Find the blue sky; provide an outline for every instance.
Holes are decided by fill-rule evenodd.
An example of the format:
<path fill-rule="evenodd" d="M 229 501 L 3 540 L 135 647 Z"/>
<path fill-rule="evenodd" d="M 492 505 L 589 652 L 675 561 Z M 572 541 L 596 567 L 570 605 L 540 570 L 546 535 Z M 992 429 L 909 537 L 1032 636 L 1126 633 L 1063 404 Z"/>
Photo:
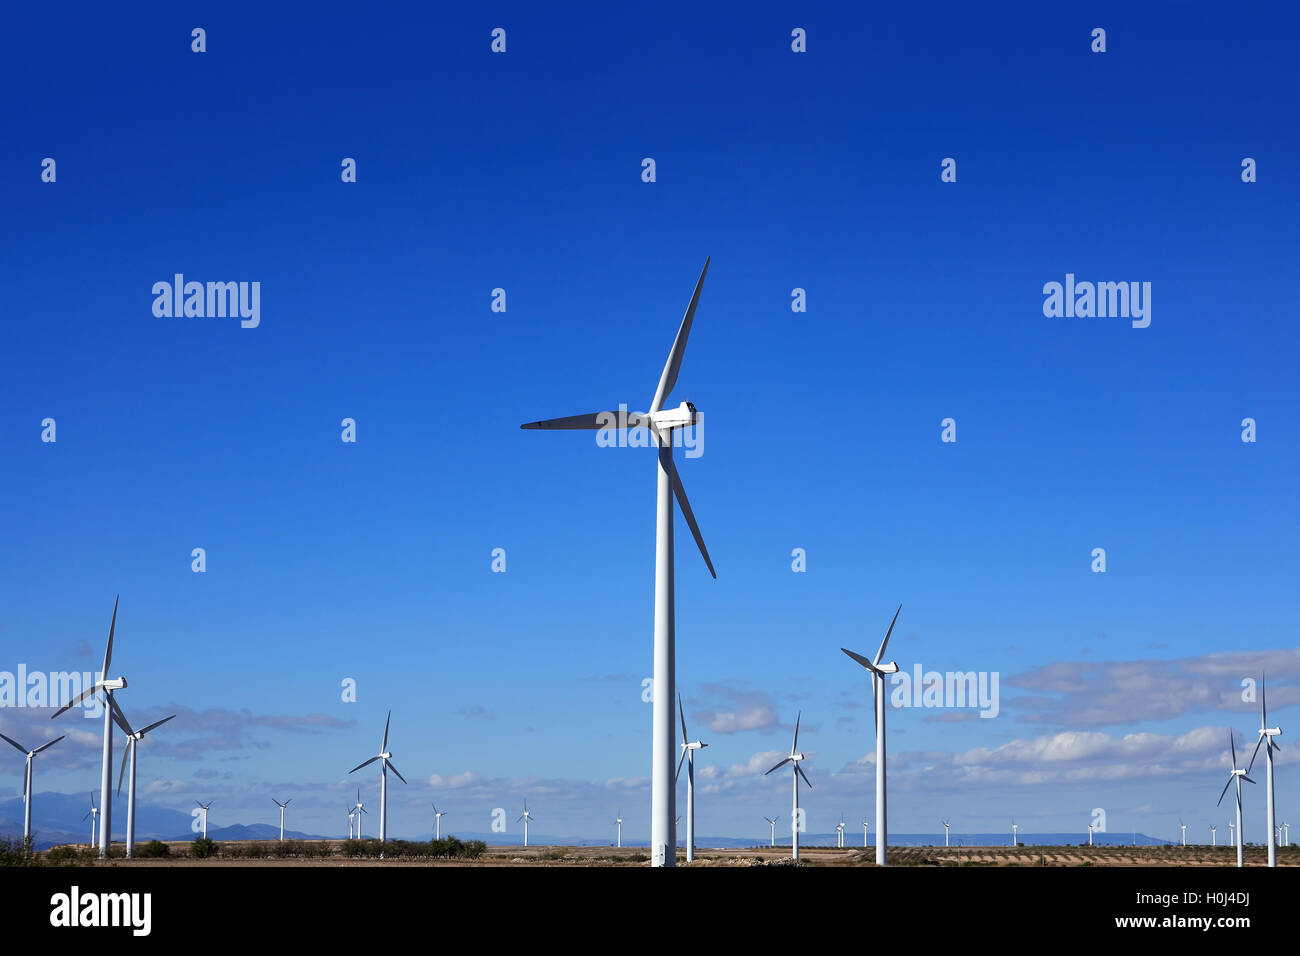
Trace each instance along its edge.
<path fill-rule="evenodd" d="M 690 398 L 705 414 L 703 455 L 678 462 L 719 575 L 711 581 L 678 521 L 678 678 L 691 728 L 706 736 L 700 832 L 739 836 L 788 805 L 788 782 L 753 774 L 804 713 L 812 829 L 871 813 L 869 685 L 838 649 L 874 650 L 898 602 L 905 606 L 891 648 L 901 667 L 998 671 L 1003 704 L 996 720 L 906 709 L 891 715 L 892 829 L 1002 830 L 1010 814 L 1034 831 L 1081 829 L 1100 805 L 1115 828 L 1174 835 L 1177 819 L 1213 821 L 1229 725 L 1253 739 L 1257 718 L 1239 683 L 1267 665 L 1282 727 L 1300 700 L 1294 633 L 1296 466 L 1294 283 L 1294 14 L 1264 10 L 1207 25 L 1180 6 L 851 13 L 826 6 L 545 11 L 519 6 L 387 16 L 348 7 L 301 16 L 243 3 L 199 12 L 158 4 L 121 14 L 91 9 L 54 25 L 42 11 L 6 10 L 0 49 L 9 120 L 0 153 L 5 240 L 0 493 L 0 671 L 94 668 L 120 592 L 117 666 L 131 683 L 120 702 L 138 722 L 186 708 L 141 749 L 141 769 L 162 804 L 218 799 L 232 822 L 259 822 L 272 796 L 294 795 L 301 829 L 337 829 L 352 766 L 374 753 L 389 707 L 396 764 L 412 783 L 390 794 L 394 833 L 422 833 L 431 799 L 486 830 L 493 806 L 535 805 L 541 831 L 590 836 L 621 806 L 628 837 L 647 837 L 650 709 L 654 464 L 647 450 L 598 448 L 590 433 L 519 432 L 521 421 L 648 403 L 700 266 L 713 257 L 674 401 Z M 152 285 L 179 272 L 196 281 L 260 281 L 262 322 L 154 316 Z M 1042 286 L 1066 277 L 1152 283 L 1152 321 L 1044 317 Z M 42 757 L 40 787 L 75 792 L 98 783 L 98 748 L 87 730 Z M 0 709 L 0 728 L 41 739 L 46 715 Z M 1297 780 L 1287 748 L 1277 769 L 1283 817 Z M 1263 839 L 1262 793 L 1249 795 L 1247 836 Z M 20 791 L 21 757 L 0 776 L 0 797 Z M 507 53 L 489 52 L 492 28 L 507 29 Z M 207 53 L 190 52 L 192 27 L 207 29 Z M 808 53 L 790 51 L 792 28 L 807 29 Z M 357 183 L 340 182 L 342 158 L 357 159 Z M 1257 159 L 1258 183 L 1241 182 L 1242 158 Z M 1107 28 L 1107 53 L 1089 51 L 1095 26 Z M 1242 418 L 1257 419 L 1258 442 L 1240 441 Z M 943 418 L 957 420 L 957 443 L 939 441 Z M 1090 572 L 1094 547 L 1107 549 L 1107 573 Z M 357 443 L 340 441 L 342 418 L 357 420 Z M 42 158 L 57 160 L 57 182 L 40 182 Z M 944 157 L 957 159 L 957 182 L 939 181 Z M 806 549 L 807 573 L 791 572 L 791 549 Z M 194 547 L 207 549 L 207 572 L 189 570 Z M 57 420 L 57 443 L 40 441 L 43 418 Z M 358 702 L 340 701 L 343 679 L 358 681 Z M 806 289 L 807 312 L 791 312 L 792 289 Z"/>

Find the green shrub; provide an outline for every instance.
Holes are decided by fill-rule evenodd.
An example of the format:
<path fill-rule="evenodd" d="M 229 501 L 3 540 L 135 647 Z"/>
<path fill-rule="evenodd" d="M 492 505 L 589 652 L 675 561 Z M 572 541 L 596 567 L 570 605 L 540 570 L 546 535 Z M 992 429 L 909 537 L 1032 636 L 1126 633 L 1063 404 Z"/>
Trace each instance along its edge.
<path fill-rule="evenodd" d="M 161 841 L 155 839 L 136 846 L 134 852 L 137 857 L 144 858 L 158 858 L 167 857 L 171 854 L 169 845 Z"/>
<path fill-rule="evenodd" d="M 33 848 L 33 838 L 0 837 L 0 866 L 32 866 L 39 865 L 39 860 Z"/>
<path fill-rule="evenodd" d="M 200 836 L 193 841 L 190 847 L 190 857 L 198 859 L 204 859 L 217 856 L 220 848 L 218 844 L 210 839 Z"/>

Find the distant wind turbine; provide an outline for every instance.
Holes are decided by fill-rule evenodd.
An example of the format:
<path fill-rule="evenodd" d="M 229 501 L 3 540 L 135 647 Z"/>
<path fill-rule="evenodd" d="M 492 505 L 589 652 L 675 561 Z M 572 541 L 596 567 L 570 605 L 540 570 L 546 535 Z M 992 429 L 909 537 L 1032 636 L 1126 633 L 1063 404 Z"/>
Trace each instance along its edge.
<path fill-rule="evenodd" d="M 1012 826 L 1012 835 L 1013 837 L 1011 845 L 1014 847 L 1018 845 L 1018 826 L 1013 819 Z"/>
<path fill-rule="evenodd" d="M 623 821 L 621 815 L 621 807 L 616 814 L 617 837 L 616 840 L 616 846 L 621 849 L 621 829 Z"/>
<path fill-rule="evenodd" d="M 1181 841 L 1181 845 L 1185 847 L 1186 845 L 1186 824 L 1180 819 Z"/>
<path fill-rule="evenodd" d="M 698 412 L 689 400 L 666 410 L 663 405 L 676 383 L 709 263 L 707 258 L 667 359 L 647 414 L 628 416 L 620 412 L 602 412 L 522 424 L 523 429 L 581 429 L 596 430 L 648 426 L 657 444 L 656 566 L 655 577 L 651 823 L 651 866 L 675 866 L 675 793 L 671 756 L 676 750 L 672 709 L 676 699 L 675 676 L 675 633 L 673 507 L 674 496 L 711 574 L 717 577 L 673 459 L 672 432 L 698 423 Z"/>
<path fill-rule="evenodd" d="M 286 799 L 285 803 L 281 803 L 273 798 L 272 797 L 274 803 L 279 807 L 280 813 L 280 842 L 284 842 L 284 821 L 285 811 L 292 798 Z"/>
<path fill-rule="evenodd" d="M 1093 846 L 1093 838 L 1094 824 L 1090 823 L 1088 825 L 1088 832 L 1089 846 Z"/>
<path fill-rule="evenodd" d="M 208 811 L 214 801 L 210 801 L 207 805 L 200 803 L 196 800 L 196 805 L 200 808 L 202 820 L 202 836 L 205 840 L 207 836 Z"/>
<path fill-rule="evenodd" d="M 1266 705 L 1265 676 L 1261 676 L 1261 725 L 1257 744 L 1246 772 L 1248 774 L 1259 751 L 1261 745 L 1265 745 L 1266 763 L 1266 788 L 1267 818 L 1269 838 L 1267 856 L 1269 867 L 1276 867 L 1276 828 L 1274 790 L 1274 768 L 1273 751 L 1282 749 L 1272 740 L 1276 736 L 1280 736 L 1282 732 L 1280 727 L 1267 728 Z"/>
<path fill-rule="evenodd" d="M 31 823 L 32 813 L 31 809 L 32 801 L 33 757 L 63 739 L 65 735 L 53 739 L 30 751 L 19 743 L 4 734 L 0 734 L 3 739 L 21 752 L 26 754 L 23 797 L 24 801 L 24 826 L 23 837 L 25 842 L 32 837 Z"/>
<path fill-rule="evenodd" d="M 362 814 L 368 814 L 364 807 L 359 788 L 357 794 L 357 800 L 353 809 L 356 815 L 356 839 L 362 839 Z"/>
<path fill-rule="evenodd" d="M 527 806 L 525 799 L 522 813 L 517 822 L 523 821 L 523 846 L 528 847 L 528 830 L 529 824 L 533 818 Z"/>
<path fill-rule="evenodd" d="M 352 773 L 369 765 L 377 760 L 381 762 L 380 842 L 380 859 L 384 858 L 383 845 L 386 841 L 387 772 L 390 768 L 405 785 L 407 782 L 390 760 L 392 755 L 388 750 L 388 739 L 391 716 L 391 709 L 387 716 L 380 752 L 348 772 Z"/>
<path fill-rule="evenodd" d="M 868 843 L 867 836 L 869 824 L 865 819 L 862 823 L 864 833 L 863 838 L 863 847 L 867 849 Z"/>
<path fill-rule="evenodd" d="M 355 808 L 351 806 L 347 807 L 348 825 L 348 839 L 354 839 L 354 818 L 357 812 Z"/>
<path fill-rule="evenodd" d="M 99 832 L 99 855 L 101 859 L 108 858 L 111 844 L 112 793 L 111 786 L 112 746 L 112 709 L 110 705 L 114 691 L 128 687 L 125 678 L 108 679 L 113 647 L 118 600 L 116 598 L 99 681 L 84 690 L 52 715 L 51 719 L 56 718 L 84 700 L 96 694 L 102 694 L 104 702 L 100 800 L 103 822 Z"/>
<path fill-rule="evenodd" d="M 797 717 L 792 746 L 790 754 L 767 771 L 764 775 L 768 775 L 788 763 L 792 764 L 792 773 L 793 789 L 791 823 L 792 831 L 792 858 L 798 861 L 799 853 L 799 812 L 798 795 L 799 779 L 801 775 L 807 784 L 812 789 L 811 783 L 800 766 L 800 762 L 806 759 L 804 754 L 797 751 L 798 736 L 801 717 L 801 711 Z"/>
<path fill-rule="evenodd" d="M 775 827 L 777 822 L 777 818 L 771 818 L 763 817 L 771 826 L 771 841 L 770 845 L 773 849 L 775 846 Z"/>
<path fill-rule="evenodd" d="M 842 814 L 840 822 L 835 827 L 837 834 L 837 848 L 844 848 L 844 842 L 846 825 Z"/>
<path fill-rule="evenodd" d="M 886 648 L 901 609 L 901 603 L 873 661 L 842 647 L 843 652 L 868 670 L 871 674 L 874 703 L 876 742 L 876 864 L 887 865 L 887 840 L 888 836 L 887 819 L 886 746 L 886 704 L 887 698 L 885 682 L 886 675 L 896 673 L 899 668 L 895 662 L 882 663 Z"/>
<path fill-rule="evenodd" d="M 432 807 L 434 811 L 435 825 L 435 839 L 440 839 L 440 822 L 441 816 L 446 815 L 446 811 L 439 811 L 434 803 Z"/>
<path fill-rule="evenodd" d="M 123 781 L 123 776 L 126 772 L 129 758 L 130 770 L 130 781 L 128 789 L 128 795 L 125 854 L 127 858 L 134 858 L 135 834 L 136 779 L 136 750 L 138 742 L 149 732 L 177 716 L 172 715 L 149 725 L 138 731 L 134 731 L 116 701 L 110 695 L 109 702 L 115 720 L 126 735 L 127 741 L 123 756 L 117 793 L 120 797 Z"/>
<path fill-rule="evenodd" d="M 92 823 L 92 830 L 90 844 L 93 848 L 96 844 L 96 823 L 100 810 L 96 807 L 93 791 L 91 794 L 91 805 L 89 810 L 83 818 L 83 821 L 89 817 Z"/>
<path fill-rule="evenodd" d="M 1230 730 L 1230 746 L 1232 761 L 1232 768 L 1227 781 L 1217 804 L 1220 805 L 1229 788 L 1236 782 L 1236 818 L 1235 825 L 1230 822 L 1230 829 L 1235 832 L 1234 840 L 1237 851 L 1237 862 L 1238 868 L 1244 866 L 1243 834 L 1241 829 L 1242 813 L 1241 783 L 1243 779 L 1252 784 L 1256 783 L 1247 774 L 1246 770 L 1238 768 L 1233 735 Z"/>
<path fill-rule="evenodd" d="M 700 741 L 688 742 L 688 735 L 680 695 L 678 695 L 678 709 L 682 730 L 681 756 L 678 762 L 674 783 L 680 776 L 684 761 L 687 766 L 687 831 L 686 862 L 694 861 L 695 841 L 694 788 L 694 752 L 708 746 Z"/>
<path fill-rule="evenodd" d="M 1215 825 L 1211 825 L 1210 829 L 1212 834 L 1212 848 L 1217 847 L 1217 839 L 1216 834 L 1217 828 Z"/>
<path fill-rule="evenodd" d="M 942 821 L 945 831 L 945 847 L 949 847 L 949 830 L 950 824 L 949 820 L 946 819 Z"/>

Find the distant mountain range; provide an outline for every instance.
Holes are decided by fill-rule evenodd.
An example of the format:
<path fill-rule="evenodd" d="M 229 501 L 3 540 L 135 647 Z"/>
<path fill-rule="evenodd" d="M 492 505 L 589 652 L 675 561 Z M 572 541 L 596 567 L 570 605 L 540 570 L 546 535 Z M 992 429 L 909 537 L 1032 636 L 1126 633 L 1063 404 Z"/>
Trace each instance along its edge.
<path fill-rule="evenodd" d="M 65 843 L 89 843 L 91 822 L 78 823 L 89 808 L 90 793 L 72 795 L 50 792 L 36 794 L 33 823 L 38 850 Z M 136 835 L 139 841 L 154 839 L 189 841 L 197 835 L 191 828 L 194 820 L 189 813 L 142 803 L 137 806 Z M 279 838 L 279 825 L 259 823 L 250 825 L 209 826 L 208 836 L 215 841 L 272 840 Z M 1112 846 L 1142 846 L 1171 845 L 1175 842 L 1138 833 L 1094 833 L 1094 844 Z M 700 835 L 695 842 L 701 849 L 734 849 L 769 846 L 770 836 L 741 838 Z M 613 839 L 530 833 L 530 846 L 613 846 Z M 1087 844 L 1087 833 L 1021 833 L 1019 839 L 1023 845 L 1062 846 Z M 0 835 L 18 837 L 22 834 L 23 804 L 21 798 L 0 803 Z M 1009 846 L 1011 835 L 1004 833 L 950 833 L 950 846 Z M 481 840 L 491 846 L 522 846 L 521 834 L 443 831 L 462 840 Z M 943 834 L 891 833 L 889 839 L 890 846 L 943 846 Z M 118 841 L 125 839 L 125 797 L 114 803 L 113 836 Z M 801 846 L 835 846 L 836 839 L 834 832 L 801 834 Z M 285 838 L 299 840 L 341 839 L 345 833 L 322 835 L 286 829 Z M 647 849 L 648 841 L 626 839 L 624 849 Z M 432 838 L 432 831 L 410 836 L 395 834 L 395 838 L 426 841 Z M 790 847 L 789 833 L 778 833 L 776 850 Z M 861 832 L 847 837 L 845 846 L 861 848 Z M 874 847 L 874 830 L 868 833 L 868 843 Z M 684 843 L 684 829 L 679 832 L 679 849 Z M 377 836 L 377 827 L 364 834 L 372 838 Z"/>

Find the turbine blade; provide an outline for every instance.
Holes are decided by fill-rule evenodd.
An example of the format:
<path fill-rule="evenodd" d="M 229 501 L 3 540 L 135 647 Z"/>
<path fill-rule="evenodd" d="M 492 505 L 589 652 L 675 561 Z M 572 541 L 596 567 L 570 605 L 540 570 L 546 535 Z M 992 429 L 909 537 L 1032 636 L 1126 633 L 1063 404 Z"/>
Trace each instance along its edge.
<path fill-rule="evenodd" d="M 113 721 L 119 726 L 128 737 L 132 736 L 134 732 L 130 726 L 128 721 L 124 713 L 120 708 L 111 694 L 107 696 Z"/>
<path fill-rule="evenodd" d="M 63 739 L 67 735 L 62 735 L 40 746 L 33 751 L 33 755 L 38 754 L 52 746 L 56 743 Z"/>
<path fill-rule="evenodd" d="M 1248 775 L 1253 766 L 1253 764 L 1261 746 L 1266 738 L 1262 733 L 1257 743 L 1246 771 Z"/>
<path fill-rule="evenodd" d="M 682 742 L 685 743 L 688 736 L 684 716 L 684 710 L 682 706 L 681 698 L 679 692 L 678 697 L 678 707 L 682 730 Z"/>
<path fill-rule="evenodd" d="M 717 577 L 716 572 L 712 563 L 676 467 L 672 460 L 671 447 L 661 450 L 660 461 L 665 464 L 677 502 L 699 549 L 713 578 Z"/>
<path fill-rule="evenodd" d="M 797 753 L 797 744 L 801 719 L 801 711 L 797 715 L 796 726 L 794 731 L 794 735 L 791 754 Z"/>
<path fill-rule="evenodd" d="M 1232 758 L 1232 768 L 1237 770 L 1237 761 L 1235 753 L 1235 746 L 1234 735 L 1230 732 L 1230 746 Z"/>
<path fill-rule="evenodd" d="M 389 710 L 387 718 L 381 748 L 380 747 L 381 753 L 387 751 L 387 746 L 390 722 L 391 722 L 391 710 Z"/>
<path fill-rule="evenodd" d="M 1233 782 L 1233 778 L 1231 775 L 1220 796 L 1220 797 L 1216 803 L 1216 806 L 1221 804 L 1223 798 L 1226 794 L 1229 788 Z"/>
<path fill-rule="evenodd" d="M 1240 778 L 1254 785 L 1256 782 L 1248 776 L 1244 775 Z"/>
<path fill-rule="evenodd" d="M 172 715 L 158 721 L 156 721 L 137 733 L 141 737 L 149 732 L 174 718 L 177 715 Z"/>
<path fill-rule="evenodd" d="M 770 774 L 781 767 L 790 762 L 790 758 L 787 757 L 767 771 L 766 771 L 764 775 Z"/>
<path fill-rule="evenodd" d="M 379 757 L 375 756 L 366 761 L 349 771 L 351 773 L 363 768 L 367 766 L 375 761 L 379 759 Z"/>
<path fill-rule="evenodd" d="M 290 798 L 285 801 L 284 806 L 287 807 L 287 806 L 292 800 L 292 798 Z"/>
<path fill-rule="evenodd" d="M 795 768 L 797 773 L 802 778 L 809 788 L 813 787 L 805 772 L 803 771 L 801 766 L 796 761 Z"/>
<path fill-rule="evenodd" d="M 662 407 L 664 402 L 675 386 L 704 280 L 711 260 L 707 258 L 671 349 L 652 402 L 650 412 L 658 412 Z"/>
<path fill-rule="evenodd" d="M 385 763 L 405 785 L 407 782 L 394 765 L 391 760 L 386 760 Z"/>
<path fill-rule="evenodd" d="M 119 777 L 119 782 L 117 790 L 117 794 L 120 796 L 127 764 L 128 752 L 134 744 L 134 739 L 129 739 L 126 747 L 123 748 L 121 767 Z"/>
<path fill-rule="evenodd" d="M 886 634 L 875 659 L 875 663 L 879 664 L 884 655 L 888 641 L 891 635 L 898 616 L 901 611 L 901 604 L 900 604 Z"/>
<path fill-rule="evenodd" d="M 101 679 L 108 680 L 114 639 L 116 614 L 118 609 L 118 603 L 120 599 L 120 594 L 115 599 L 115 603 L 112 618 L 101 675 Z"/>
<path fill-rule="evenodd" d="M 867 658 L 854 652 L 842 647 L 842 652 L 869 670 L 875 673 L 879 673 L 878 668 Z"/>
<path fill-rule="evenodd" d="M 53 719 L 80 703 L 83 700 L 95 693 L 99 688 L 99 684 L 95 684 L 84 690 L 62 707 L 57 710 L 50 718 Z"/>
<path fill-rule="evenodd" d="M 19 744 L 11 738 L 4 734 L 0 733 L 0 738 L 6 741 L 25 755 L 28 753 L 27 749 Z"/>
<path fill-rule="evenodd" d="M 675 784 L 679 780 L 681 771 L 687 754 L 687 752 L 683 747 L 676 770 L 674 780 Z"/>
<path fill-rule="evenodd" d="M 543 420 L 522 424 L 520 428 L 526 430 L 594 430 L 606 428 L 616 428 L 637 427 L 642 424 L 640 415 L 633 412 L 622 413 L 613 411 L 602 411 L 593 413 Z"/>

